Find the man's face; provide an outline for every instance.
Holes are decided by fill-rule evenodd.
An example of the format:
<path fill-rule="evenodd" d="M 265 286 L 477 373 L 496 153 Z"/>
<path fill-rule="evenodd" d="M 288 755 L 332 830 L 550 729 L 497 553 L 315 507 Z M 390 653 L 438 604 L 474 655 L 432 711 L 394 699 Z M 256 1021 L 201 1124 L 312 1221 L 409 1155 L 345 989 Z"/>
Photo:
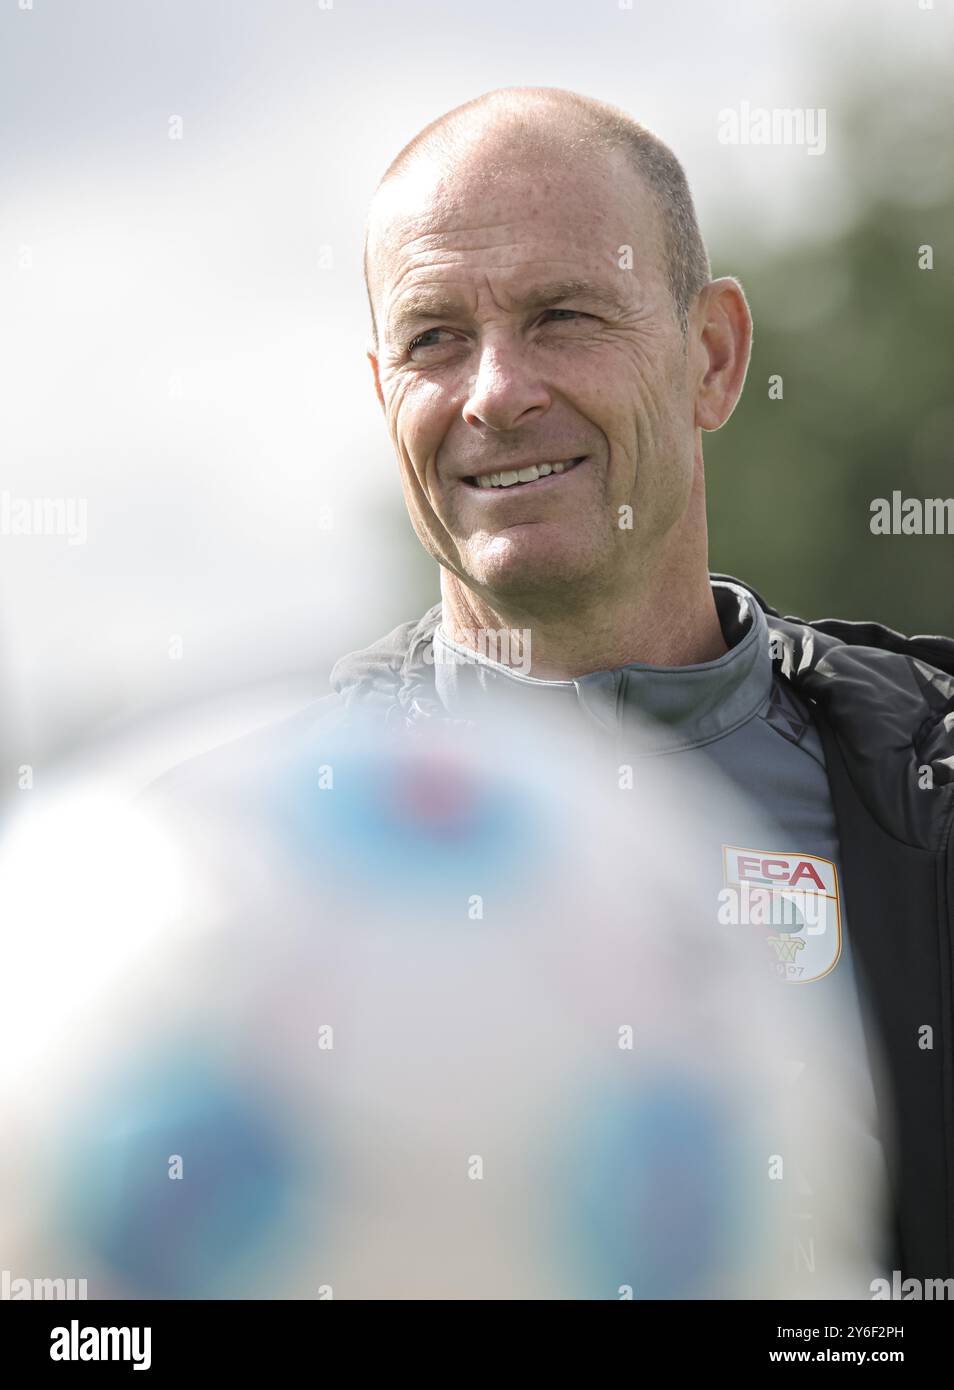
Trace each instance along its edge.
<path fill-rule="evenodd" d="M 425 166 L 385 187 L 371 223 L 372 285 L 381 340 L 378 354 L 368 353 L 402 474 L 406 503 L 417 534 L 431 554 L 486 599 L 565 610 L 570 594 L 598 596 L 626 585 L 683 514 L 689 499 L 695 451 L 694 404 L 686 347 L 668 287 L 658 214 L 650 196 L 621 154 L 536 171 L 532 160 L 516 156 L 503 179 L 488 180 L 477 157 L 447 172 Z M 488 486 L 489 477 L 542 464 L 558 468 L 512 486 Z"/>

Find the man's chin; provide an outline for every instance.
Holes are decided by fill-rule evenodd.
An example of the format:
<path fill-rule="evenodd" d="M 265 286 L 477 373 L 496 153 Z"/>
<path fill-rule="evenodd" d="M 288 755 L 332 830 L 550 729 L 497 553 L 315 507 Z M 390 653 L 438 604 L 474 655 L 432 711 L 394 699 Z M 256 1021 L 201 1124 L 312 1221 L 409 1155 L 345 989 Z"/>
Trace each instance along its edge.
<path fill-rule="evenodd" d="M 564 609 L 568 592 L 577 592 L 593 567 L 574 545 L 542 544 L 535 540 L 524 544 L 513 538 L 500 537 L 479 552 L 466 567 L 470 578 L 475 587 L 487 593 L 492 599 L 532 609 L 545 609 L 556 603 Z"/>

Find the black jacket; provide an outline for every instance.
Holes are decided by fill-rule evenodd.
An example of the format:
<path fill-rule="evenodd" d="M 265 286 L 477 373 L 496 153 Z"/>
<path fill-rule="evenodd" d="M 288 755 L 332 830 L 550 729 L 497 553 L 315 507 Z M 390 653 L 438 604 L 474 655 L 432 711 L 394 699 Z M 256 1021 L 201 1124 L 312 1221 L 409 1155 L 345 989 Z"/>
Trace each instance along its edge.
<path fill-rule="evenodd" d="M 887 1077 L 874 1068 L 882 1126 L 893 1141 L 887 1145 L 895 1212 L 895 1268 L 920 1280 L 954 1277 L 954 765 L 954 641 L 943 637 L 906 637 L 878 623 L 783 618 L 749 586 L 743 584 L 767 614 L 775 670 L 810 707 L 826 753 L 829 781 L 840 841 L 842 879 L 856 964 L 871 1009 L 865 1015 L 872 1055 L 885 1057 Z M 321 703 L 330 719 L 346 718 L 352 705 L 374 708 L 384 719 L 403 723 L 441 715 L 425 650 L 440 610 L 438 605 L 417 622 L 405 623 L 367 649 L 340 660 L 331 675 L 336 693 Z"/>
<path fill-rule="evenodd" d="M 906 637 L 877 623 L 782 618 L 756 594 L 777 645 L 776 669 L 809 704 L 823 743 L 840 841 L 842 877 L 852 945 L 878 1030 L 892 1093 L 878 1096 L 882 1117 L 893 1129 L 895 1156 L 893 1173 L 899 1267 L 907 1278 L 948 1278 L 954 1274 L 954 854 L 954 641 L 943 637 Z"/>

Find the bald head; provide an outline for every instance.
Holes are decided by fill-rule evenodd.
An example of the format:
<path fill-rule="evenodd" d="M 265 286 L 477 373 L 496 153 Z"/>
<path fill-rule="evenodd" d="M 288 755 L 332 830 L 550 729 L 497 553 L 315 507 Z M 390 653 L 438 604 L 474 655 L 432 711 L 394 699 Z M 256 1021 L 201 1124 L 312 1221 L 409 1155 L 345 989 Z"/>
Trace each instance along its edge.
<path fill-rule="evenodd" d="M 399 153 L 384 173 L 372 199 L 364 245 L 364 272 L 371 313 L 373 343 L 378 346 L 376 307 L 381 259 L 387 255 L 391 220 L 415 204 L 415 183 L 430 204 L 454 204 L 454 179 L 468 169 L 490 185 L 509 176 L 516 166 L 530 164 L 538 170 L 592 162 L 618 151 L 635 177 L 635 187 L 648 191 L 659 218 L 663 261 L 677 318 L 685 330 L 689 308 L 711 273 L 685 174 L 677 158 L 661 140 L 618 108 L 567 90 L 552 88 L 506 88 L 486 93 L 440 116 L 418 133 Z"/>

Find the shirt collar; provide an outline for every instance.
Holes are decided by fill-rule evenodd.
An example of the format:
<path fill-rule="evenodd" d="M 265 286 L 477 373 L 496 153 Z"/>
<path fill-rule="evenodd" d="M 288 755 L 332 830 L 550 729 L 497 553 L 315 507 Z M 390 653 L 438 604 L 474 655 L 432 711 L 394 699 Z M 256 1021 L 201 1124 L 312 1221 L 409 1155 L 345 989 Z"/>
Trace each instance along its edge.
<path fill-rule="evenodd" d="M 439 701 L 452 717 L 479 717 L 479 708 L 491 694 L 515 702 L 532 712 L 546 706 L 568 709 L 575 703 L 608 732 L 623 732 L 629 725 L 654 746 L 646 751 L 673 751 L 702 745 L 726 735 L 755 715 L 770 698 L 773 675 L 766 617 L 756 601 L 742 586 L 723 580 L 710 581 L 728 651 L 714 661 L 676 667 L 631 663 L 615 669 L 589 673 L 571 680 L 543 680 L 524 673 L 515 666 L 464 647 L 445 636 L 439 623 L 432 639 L 435 685 Z"/>

